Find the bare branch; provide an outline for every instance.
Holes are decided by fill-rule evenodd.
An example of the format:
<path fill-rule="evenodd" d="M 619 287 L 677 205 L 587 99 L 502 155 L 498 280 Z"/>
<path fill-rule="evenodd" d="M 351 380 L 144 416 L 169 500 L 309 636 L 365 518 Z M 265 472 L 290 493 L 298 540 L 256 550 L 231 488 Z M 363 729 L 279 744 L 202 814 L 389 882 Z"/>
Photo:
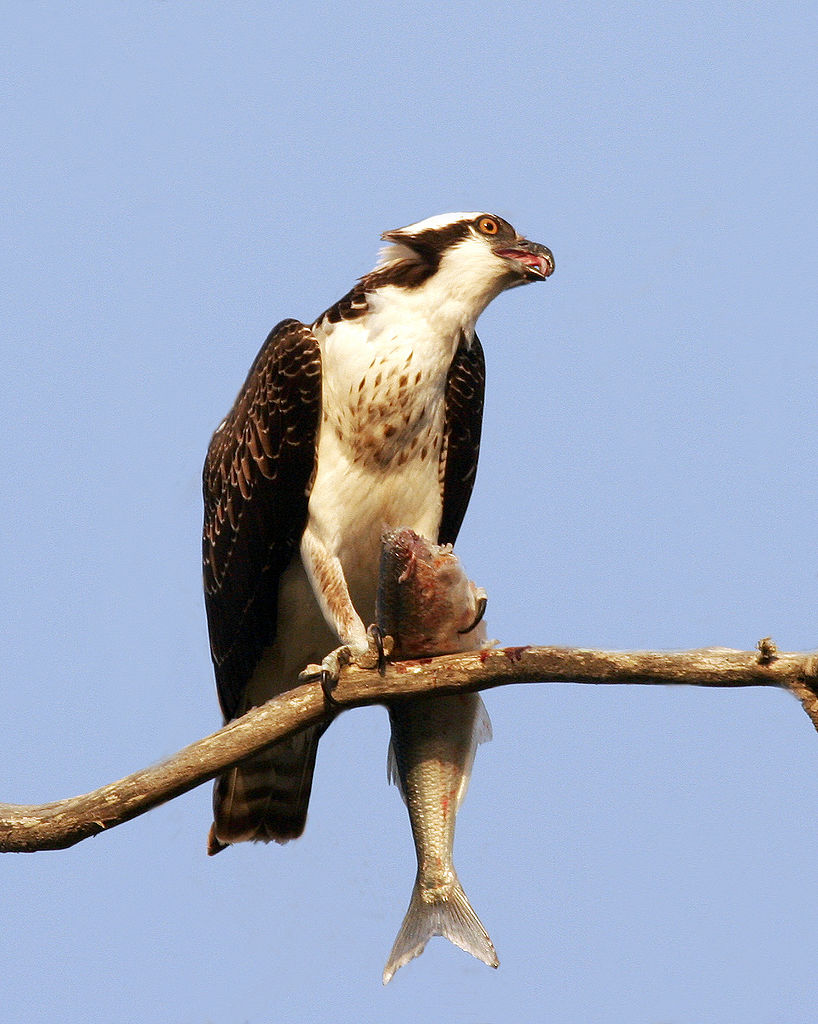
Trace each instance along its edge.
<path fill-rule="evenodd" d="M 576 648 L 538 647 L 502 648 L 389 664 L 384 676 L 352 667 L 345 670 L 334 694 L 339 710 L 425 694 L 441 694 L 529 682 L 605 684 L 691 685 L 714 687 L 774 686 L 788 690 L 799 699 L 818 730 L 818 657 L 809 654 L 777 652 L 770 639 L 763 640 L 756 653 L 717 648 L 671 653 L 645 652 L 609 652 Z M 140 771 L 87 794 L 42 805 L 0 804 L 0 852 L 26 852 L 65 848 L 141 814 L 205 782 L 273 742 L 338 712 L 328 709 L 318 682 L 302 685 L 235 720 L 217 732 L 186 747 L 163 763 Z"/>

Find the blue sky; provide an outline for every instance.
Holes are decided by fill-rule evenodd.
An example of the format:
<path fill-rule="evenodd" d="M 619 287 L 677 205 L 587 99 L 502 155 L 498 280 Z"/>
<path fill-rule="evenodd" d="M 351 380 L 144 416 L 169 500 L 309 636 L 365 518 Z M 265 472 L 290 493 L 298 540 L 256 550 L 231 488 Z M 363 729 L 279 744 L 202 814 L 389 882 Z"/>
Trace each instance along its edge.
<path fill-rule="evenodd" d="M 207 443 L 271 325 L 288 315 L 311 320 L 373 265 L 381 231 L 449 210 L 492 210 L 555 251 L 557 271 L 547 284 L 501 295 L 479 322 L 490 373 L 480 473 L 458 550 L 470 575 L 489 591 L 489 633 L 503 641 L 627 648 L 750 647 L 767 634 L 788 650 L 817 647 L 816 453 L 816 11 L 814 5 L 593 3 L 372 5 L 150 3 L 2 3 L 6 60 L 0 86 L 0 245 L 3 340 L 0 549 L 4 563 L 0 800 L 35 803 L 85 791 L 163 757 L 219 725 L 199 587 L 200 469 Z M 480 749 L 454 852 L 460 876 L 501 957 L 496 973 L 437 939 L 383 991 L 379 977 L 411 892 L 415 859 L 403 804 L 386 782 L 387 715 L 378 707 L 346 714 L 323 739 L 306 836 L 286 847 L 243 847 L 208 860 L 209 786 L 67 852 L 5 857 L 0 865 L 2 1020 L 151 1022 L 392 1021 L 717 1024 L 812 1020 L 818 987 L 803 953 L 818 943 L 818 903 L 809 880 L 818 852 L 818 736 L 796 703 L 779 692 L 527 686 L 487 694 L 495 740 Z"/>

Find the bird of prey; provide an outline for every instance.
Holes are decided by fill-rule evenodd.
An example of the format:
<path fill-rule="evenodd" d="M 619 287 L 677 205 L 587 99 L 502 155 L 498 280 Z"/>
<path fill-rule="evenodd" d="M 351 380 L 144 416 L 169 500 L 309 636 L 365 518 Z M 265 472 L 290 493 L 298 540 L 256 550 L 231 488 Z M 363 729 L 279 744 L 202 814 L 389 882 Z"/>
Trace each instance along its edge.
<path fill-rule="evenodd" d="M 311 324 L 285 319 L 273 329 L 258 354 L 228 416 L 213 434 L 204 466 L 203 572 L 210 645 L 220 703 L 226 721 L 297 685 L 298 676 L 308 663 L 320 663 L 331 678 L 347 660 L 371 668 L 382 655 L 376 632 L 365 625 L 374 621 L 381 536 L 385 528 L 408 527 L 443 544 L 456 541 L 475 479 L 481 432 L 485 366 L 474 324 L 489 302 L 506 289 L 547 278 L 555 267 L 550 249 L 521 237 L 502 217 L 485 213 L 456 213 L 433 217 L 383 234 L 386 244 L 374 269 Z M 277 743 L 216 779 L 209 853 L 246 840 L 287 842 L 303 833 L 321 727 L 312 727 Z"/>

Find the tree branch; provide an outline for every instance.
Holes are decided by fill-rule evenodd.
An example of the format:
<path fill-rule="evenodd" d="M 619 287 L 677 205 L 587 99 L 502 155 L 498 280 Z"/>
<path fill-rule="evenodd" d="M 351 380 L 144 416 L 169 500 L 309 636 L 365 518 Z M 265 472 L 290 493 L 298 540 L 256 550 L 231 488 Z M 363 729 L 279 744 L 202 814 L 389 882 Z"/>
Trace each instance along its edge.
<path fill-rule="evenodd" d="M 775 686 L 789 691 L 798 698 L 818 730 L 818 656 L 801 653 L 778 653 L 770 640 L 763 640 L 756 653 L 717 648 L 671 653 L 645 652 L 609 652 L 576 648 L 538 647 L 501 648 L 388 664 L 385 675 L 350 667 L 345 670 L 333 695 L 339 708 L 328 709 L 319 683 L 304 684 L 235 720 L 213 734 L 186 747 L 167 760 L 84 795 L 41 805 L 0 804 L 0 852 L 25 852 L 67 848 L 88 837 L 122 823 L 201 784 L 273 742 L 334 715 L 339 710 L 410 697 L 484 689 L 507 684 L 532 682 L 604 684 L 681 684 L 714 687 Z"/>

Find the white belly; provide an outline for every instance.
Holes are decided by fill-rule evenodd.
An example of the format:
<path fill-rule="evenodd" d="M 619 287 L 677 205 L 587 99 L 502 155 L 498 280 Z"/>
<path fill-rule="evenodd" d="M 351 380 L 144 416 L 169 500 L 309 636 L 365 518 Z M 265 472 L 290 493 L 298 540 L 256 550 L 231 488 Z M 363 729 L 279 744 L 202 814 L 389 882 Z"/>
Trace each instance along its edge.
<path fill-rule="evenodd" d="M 354 606 L 364 622 L 373 622 L 381 536 L 384 530 L 407 526 L 426 537 L 436 541 L 442 513 L 438 468 L 439 451 L 429 446 L 426 457 L 408 457 L 402 464 L 373 469 L 355 462 L 336 437 L 323 435 L 319 448 L 318 469 L 309 505 L 309 527 L 323 543 L 329 553 L 340 560 Z"/>
<path fill-rule="evenodd" d="M 444 430 L 446 376 L 454 346 L 432 346 L 411 335 L 385 338 L 363 323 L 341 324 L 322 342 L 323 409 L 318 448 L 317 472 L 309 504 L 309 527 L 330 554 L 340 559 L 353 604 L 364 622 L 373 622 L 381 535 L 385 528 L 409 527 L 436 542 L 442 513 L 442 501 L 439 464 Z"/>

